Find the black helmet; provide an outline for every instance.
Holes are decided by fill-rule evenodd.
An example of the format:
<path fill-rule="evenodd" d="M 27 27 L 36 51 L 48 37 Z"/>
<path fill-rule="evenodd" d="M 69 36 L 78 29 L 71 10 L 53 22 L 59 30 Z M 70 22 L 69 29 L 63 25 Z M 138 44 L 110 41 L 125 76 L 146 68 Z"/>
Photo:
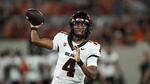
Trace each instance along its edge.
<path fill-rule="evenodd" d="M 90 16 L 86 13 L 82 11 L 77 11 L 71 18 L 70 22 L 71 32 L 73 35 L 74 33 L 74 25 L 77 23 L 83 23 L 87 25 L 87 27 L 85 31 L 85 34 L 84 39 L 86 39 L 90 33 L 92 24 Z"/>

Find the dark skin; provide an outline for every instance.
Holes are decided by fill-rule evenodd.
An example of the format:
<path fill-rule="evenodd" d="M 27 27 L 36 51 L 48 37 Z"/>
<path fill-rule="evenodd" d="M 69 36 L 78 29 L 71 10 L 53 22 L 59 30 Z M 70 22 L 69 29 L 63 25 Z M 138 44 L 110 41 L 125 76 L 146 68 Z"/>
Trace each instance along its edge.
<path fill-rule="evenodd" d="M 47 49 L 52 49 L 53 47 L 53 41 L 51 39 L 47 38 L 40 38 L 38 33 L 37 30 L 32 30 L 31 33 L 31 39 L 32 43 L 40 47 L 49 48 Z M 84 64 L 81 66 L 80 66 L 82 70 L 87 77 L 91 79 L 95 79 L 96 77 L 97 71 L 97 67 L 95 66 L 87 66 Z M 87 26 L 85 24 L 81 23 L 77 23 L 74 27 L 74 32 L 78 35 L 84 35 L 85 31 L 85 29 Z M 73 58 L 71 59 L 73 59 L 77 62 L 81 61 L 80 60 L 80 49 L 79 48 L 75 48 L 75 50 L 77 54 L 75 54 Z M 72 40 L 76 43 L 79 44 L 83 42 L 84 41 L 86 40 L 82 39 L 81 39 L 75 36 L 74 35 Z M 41 26 L 42 24 L 36 27 L 37 28 L 41 27 Z"/>

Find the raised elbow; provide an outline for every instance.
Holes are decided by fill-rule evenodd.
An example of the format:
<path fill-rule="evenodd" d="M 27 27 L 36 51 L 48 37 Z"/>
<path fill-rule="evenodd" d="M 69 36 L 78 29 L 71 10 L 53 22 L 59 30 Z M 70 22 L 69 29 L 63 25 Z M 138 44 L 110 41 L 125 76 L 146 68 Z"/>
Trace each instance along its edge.
<path fill-rule="evenodd" d="M 31 39 L 31 43 L 33 44 L 37 44 L 39 42 L 36 40 Z"/>

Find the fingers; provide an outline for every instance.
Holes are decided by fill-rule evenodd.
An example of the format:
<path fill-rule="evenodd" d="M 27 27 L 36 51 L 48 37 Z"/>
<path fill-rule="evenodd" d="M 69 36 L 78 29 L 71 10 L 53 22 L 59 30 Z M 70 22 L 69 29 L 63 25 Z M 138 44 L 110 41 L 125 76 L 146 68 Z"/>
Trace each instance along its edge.
<path fill-rule="evenodd" d="M 39 28 L 44 24 L 42 23 L 39 25 L 37 25 L 35 26 L 30 23 L 30 27 L 33 28 L 33 27 L 35 28 Z"/>
<path fill-rule="evenodd" d="M 30 22 L 29 20 L 30 26 L 32 29 L 33 27 L 36 28 L 40 28 L 44 23 L 43 22 L 39 25 L 37 25 L 35 26 L 30 23 Z M 28 19 L 30 18 L 26 16 L 27 21 Z"/>
<path fill-rule="evenodd" d="M 76 61 L 80 61 L 80 50 L 76 45 L 74 48 L 73 55 L 74 53 L 74 58 Z"/>
<path fill-rule="evenodd" d="M 80 54 L 80 50 L 79 47 L 75 46 L 74 47 L 74 53 L 76 54 Z"/>
<path fill-rule="evenodd" d="M 74 46 L 74 49 L 78 52 L 80 52 L 80 50 L 78 46 Z"/>

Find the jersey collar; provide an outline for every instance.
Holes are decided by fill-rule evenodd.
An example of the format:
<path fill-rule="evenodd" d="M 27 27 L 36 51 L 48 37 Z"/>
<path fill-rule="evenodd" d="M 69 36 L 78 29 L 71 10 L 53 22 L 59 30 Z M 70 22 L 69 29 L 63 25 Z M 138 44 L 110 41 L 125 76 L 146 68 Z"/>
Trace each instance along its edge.
<path fill-rule="evenodd" d="M 73 48 L 72 40 L 73 39 L 68 36 L 68 42 L 71 49 L 71 50 L 75 50 Z M 80 47 L 84 45 L 88 42 L 86 39 L 85 41 L 78 45 L 76 46 L 79 47 Z"/>

